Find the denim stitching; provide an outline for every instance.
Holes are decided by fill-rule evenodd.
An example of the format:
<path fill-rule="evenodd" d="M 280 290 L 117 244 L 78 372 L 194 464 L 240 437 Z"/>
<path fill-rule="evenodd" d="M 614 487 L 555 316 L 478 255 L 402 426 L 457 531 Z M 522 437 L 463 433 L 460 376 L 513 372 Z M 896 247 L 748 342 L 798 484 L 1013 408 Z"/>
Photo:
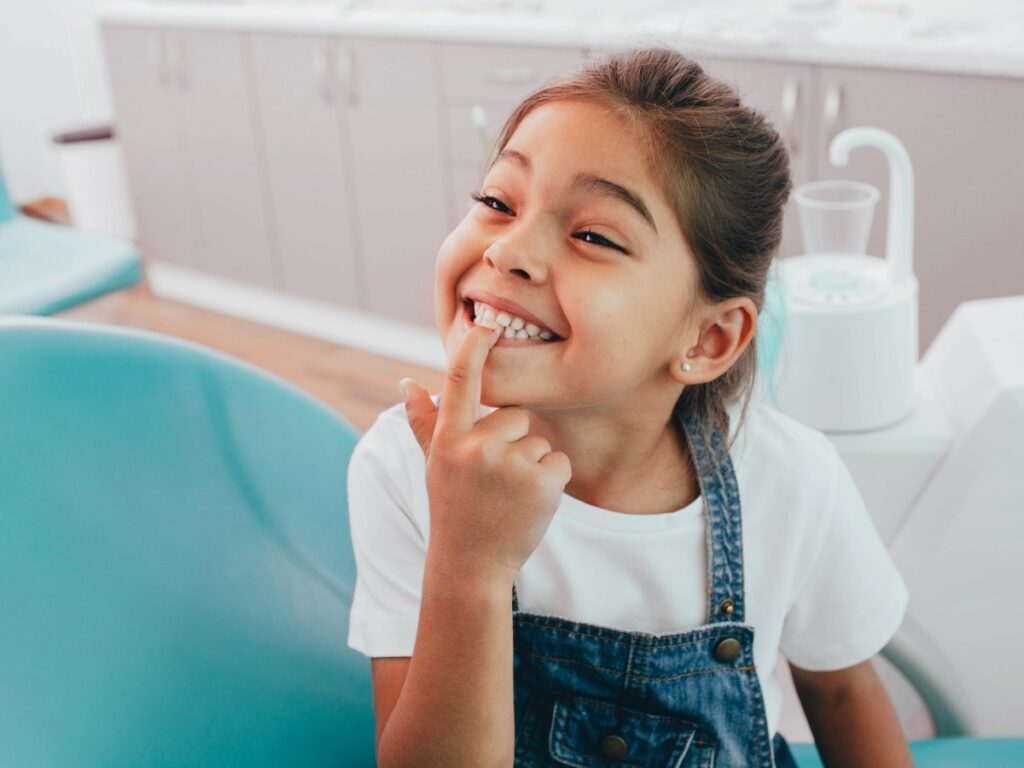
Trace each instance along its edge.
<path fill-rule="evenodd" d="M 686 636 L 693 634 L 699 634 L 703 636 L 677 643 L 659 643 L 656 635 L 649 644 L 651 648 L 662 649 L 678 648 L 733 636 L 738 632 L 742 633 L 745 630 L 754 630 L 749 625 L 723 622 L 717 625 L 707 625 L 679 634 Z M 549 617 L 537 614 L 520 614 L 520 621 L 526 622 L 579 639 L 596 639 L 621 645 L 633 645 L 633 640 L 623 640 L 605 636 L 599 632 L 588 632 L 547 623 L 543 621 L 533 621 L 534 616 L 543 619 L 554 619 L 560 622 L 567 621 L 558 617 Z"/>
<path fill-rule="evenodd" d="M 615 711 L 631 709 L 628 707 L 623 707 L 615 703 L 584 697 L 570 696 L 572 697 L 562 697 L 560 701 L 563 710 L 568 708 L 570 704 L 592 706 Z M 636 710 L 626 712 L 631 715 L 638 715 L 644 718 L 683 724 L 690 726 L 696 731 L 699 724 L 684 718 L 647 713 Z"/>
<path fill-rule="evenodd" d="M 615 711 L 630 709 L 610 703 L 581 697 L 572 697 L 567 701 L 561 701 L 563 707 L 556 707 L 556 710 L 561 710 L 558 725 L 558 731 L 564 730 L 568 716 L 570 704 L 581 705 Z M 665 721 L 671 724 L 681 724 L 693 729 L 688 742 L 695 741 L 698 730 L 698 725 L 691 721 L 681 718 L 638 712 L 627 712 L 630 716 L 637 715 L 649 720 Z M 673 747 L 672 757 L 678 756 L 680 748 L 677 738 L 685 733 L 680 730 L 673 730 L 673 734 L 676 738 Z M 563 742 L 562 748 L 571 753 L 590 760 L 592 756 L 576 751 Z M 628 762 L 630 763 L 616 763 L 625 767 L 645 768 L 643 764 Z"/>
<path fill-rule="evenodd" d="M 717 672 L 734 671 L 738 672 L 758 669 L 755 664 L 734 667 L 726 665 L 683 673 L 673 676 L 665 677 L 636 674 L 629 675 L 633 679 L 665 682 L 692 676 Z M 604 667 L 575 659 L 538 654 L 527 650 L 520 650 L 519 653 L 538 659 L 574 665 L 597 671 L 606 672 L 619 677 L 626 677 L 626 673 L 621 669 Z"/>

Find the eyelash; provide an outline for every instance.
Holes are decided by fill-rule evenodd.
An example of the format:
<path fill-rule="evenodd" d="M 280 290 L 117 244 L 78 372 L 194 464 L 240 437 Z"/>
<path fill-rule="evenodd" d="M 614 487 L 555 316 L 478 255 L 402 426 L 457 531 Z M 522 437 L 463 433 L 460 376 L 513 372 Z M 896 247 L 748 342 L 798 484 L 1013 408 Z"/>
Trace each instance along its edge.
<path fill-rule="evenodd" d="M 577 234 L 589 235 L 604 242 L 594 242 L 593 244 L 600 245 L 604 247 L 610 247 L 623 253 L 628 255 L 627 251 L 622 247 L 595 232 L 588 230 L 584 230 Z M 493 210 L 499 210 L 489 204 L 494 201 L 509 210 L 507 206 L 500 200 L 492 196 L 488 196 L 473 192 L 470 196 L 472 199 L 485 205 Z"/>

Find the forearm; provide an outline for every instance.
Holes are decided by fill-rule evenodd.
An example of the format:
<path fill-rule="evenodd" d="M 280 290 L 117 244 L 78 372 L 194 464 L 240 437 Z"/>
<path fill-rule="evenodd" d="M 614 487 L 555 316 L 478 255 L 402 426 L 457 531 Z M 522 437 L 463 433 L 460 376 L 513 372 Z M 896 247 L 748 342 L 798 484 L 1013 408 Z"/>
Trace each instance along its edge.
<path fill-rule="evenodd" d="M 905 768 L 914 766 L 911 753 L 896 713 L 884 688 L 876 676 L 872 675 L 861 684 L 837 691 L 830 695 L 814 696 L 801 695 L 803 707 L 824 765 L 829 768 Z"/>
<path fill-rule="evenodd" d="M 511 580 L 495 575 L 468 572 L 428 549 L 417 635 L 405 684 L 377 745 L 379 768 L 434 767 L 508 768 L 513 764 L 514 742 L 513 669 L 511 602 Z"/>

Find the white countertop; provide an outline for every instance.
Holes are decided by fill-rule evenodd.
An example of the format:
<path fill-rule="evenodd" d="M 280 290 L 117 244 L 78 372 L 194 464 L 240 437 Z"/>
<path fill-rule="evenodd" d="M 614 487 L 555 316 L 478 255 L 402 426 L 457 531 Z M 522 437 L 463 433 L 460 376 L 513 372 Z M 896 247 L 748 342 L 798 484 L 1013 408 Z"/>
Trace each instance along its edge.
<path fill-rule="evenodd" d="M 1024 78 L 1024 6 L 1013 0 L 974 0 L 966 11 L 952 0 L 920 0 L 916 3 L 888 0 L 725 0 L 712 4 L 697 0 L 682 8 L 663 0 L 632 0 L 627 10 L 575 0 L 555 3 L 550 0 L 464 0 L 348 2 L 216 2 L 160 0 L 102 3 L 96 11 L 101 23 L 146 26 L 343 34 L 351 36 L 501 44 L 569 46 L 602 48 L 661 43 L 698 55 Z"/>

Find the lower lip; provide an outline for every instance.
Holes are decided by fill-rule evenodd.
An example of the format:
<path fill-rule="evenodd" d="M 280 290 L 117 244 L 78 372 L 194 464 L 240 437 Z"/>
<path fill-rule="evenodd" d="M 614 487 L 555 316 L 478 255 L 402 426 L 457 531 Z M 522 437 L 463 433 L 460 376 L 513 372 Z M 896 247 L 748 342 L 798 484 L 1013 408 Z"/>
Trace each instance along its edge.
<path fill-rule="evenodd" d="M 511 347 L 521 347 L 547 345 L 553 344 L 558 342 L 530 339 L 521 339 L 509 338 L 502 335 L 494 346 Z M 471 314 L 471 309 L 465 304 L 463 304 L 463 328 L 467 330 L 474 325 L 476 325 Z"/>

